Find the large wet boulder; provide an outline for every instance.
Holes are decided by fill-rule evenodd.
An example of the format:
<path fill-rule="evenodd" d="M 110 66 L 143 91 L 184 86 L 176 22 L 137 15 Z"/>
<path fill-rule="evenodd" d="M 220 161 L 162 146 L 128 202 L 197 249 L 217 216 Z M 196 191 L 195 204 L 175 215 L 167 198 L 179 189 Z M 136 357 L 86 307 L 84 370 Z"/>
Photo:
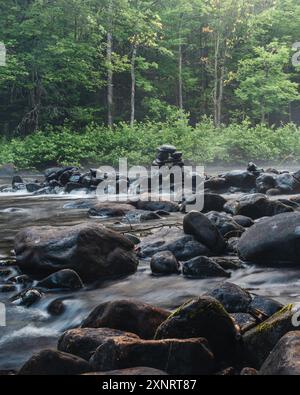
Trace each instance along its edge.
<path fill-rule="evenodd" d="M 221 304 L 214 298 L 204 296 L 199 298 L 191 300 L 186 303 L 179 308 L 162 323 L 159 327 L 156 334 L 156 339 L 182 339 L 202 337 L 206 338 L 216 358 L 222 361 L 231 361 L 235 360 L 237 351 L 238 339 L 236 329 L 233 320 Z"/>
<path fill-rule="evenodd" d="M 39 353 L 32 356 L 23 366 L 19 371 L 19 375 L 76 375 L 89 372 L 91 368 L 88 362 L 76 356 L 65 353 L 59 351 L 51 350 L 44 350 Z"/>
<path fill-rule="evenodd" d="M 281 338 L 264 363 L 259 372 L 259 375 L 267 375 L 276 376 L 281 375 L 288 376 L 286 375 L 299 376 L 300 374 L 300 331 L 293 331 L 295 332 L 290 332 Z"/>
<path fill-rule="evenodd" d="M 165 371 L 170 374 L 181 375 L 209 374 L 214 372 L 214 358 L 206 339 L 187 339 L 183 340 L 175 339 L 169 339 L 157 341 L 151 340 L 141 340 L 125 338 L 116 338 L 108 341 L 98 348 L 90 361 L 93 371 L 105 371 L 128 368 L 139 366 L 145 366 Z"/>
<path fill-rule="evenodd" d="M 107 341 L 114 338 L 121 337 L 133 338 L 138 339 L 137 335 L 127 332 L 106 328 L 79 328 L 77 329 L 72 329 L 65 332 L 60 338 L 58 342 L 58 350 L 64 352 L 75 355 L 84 359 L 88 361 L 92 356 L 98 347 L 103 344 Z"/>
<path fill-rule="evenodd" d="M 76 271 L 83 281 L 92 282 L 106 277 L 133 274 L 136 270 L 138 265 L 138 261 L 134 252 L 134 244 L 130 242 L 127 238 L 99 224 L 91 223 L 84 223 L 71 227 L 36 227 L 26 228 L 17 234 L 15 241 L 15 248 L 17 265 L 23 273 L 29 274 L 35 278 L 41 278 L 63 269 L 71 269 Z"/>
<path fill-rule="evenodd" d="M 192 211 L 185 216 L 183 222 L 183 228 L 185 233 L 194 236 L 196 240 L 207 247 L 211 251 L 217 254 L 223 252 L 226 246 L 225 242 L 217 227 L 203 214 L 196 211 Z"/>
<path fill-rule="evenodd" d="M 256 181 L 256 177 L 253 173 L 249 171 L 245 171 L 235 170 L 224 174 L 224 177 L 226 181 L 229 186 L 236 187 L 242 190 L 250 190 L 255 187 Z"/>
<path fill-rule="evenodd" d="M 241 197 L 240 199 L 227 202 L 224 207 L 225 211 L 235 216 L 237 215 L 241 215 L 249 217 L 254 220 L 264 217 L 277 215 L 283 213 L 294 212 L 293 208 L 290 207 L 284 204 L 279 201 L 273 201 L 268 199 L 265 195 L 261 194 L 249 194 Z"/>
<path fill-rule="evenodd" d="M 248 313 L 250 305 L 252 301 L 252 298 L 249 292 L 243 289 L 237 285 L 229 282 L 226 282 L 206 293 L 206 295 L 214 298 L 220 302 L 223 305 L 227 312 L 232 313 Z"/>
<path fill-rule="evenodd" d="M 122 300 L 118 301 L 108 302 L 98 305 L 83 322 L 81 326 L 83 328 L 110 328 L 137 334 L 140 337 L 144 339 L 152 339 L 159 325 L 170 315 L 169 311 L 140 302 L 129 300 Z"/>
<path fill-rule="evenodd" d="M 152 256 L 150 263 L 151 270 L 154 275 L 165 275 L 178 274 L 180 271 L 180 265 L 177 259 L 174 255 L 174 254 L 169 251 L 162 251 L 164 252 L 159 252 Z"/>
<path fill-rule="evenodd" d="M 247 230 L 240 239 L 238 246 L 238 252 L 241 258 L 247 261 L 267 265 L 300 264 L 300 213 L 294 212 L 296 213 L 290 213 L 278 215 L 271 218 L 265 219 L 259 222 Z"/>
<path fill-rule="evenodd" d="M 64 269 L 52 274 L 46 278 L 40 281 L 36 285 L 37 287 L 50 290 L 67 290 L 74 291 L 82 289 L 84 286 L 82 281 L 78 274 L 74 270 L 68 269 Z"/>
<path fill-rule="evenodd" d="M 139 245 L 139 256 L 143 258 L 151 257 L 155 254 L 159 252 L 168 251 L 172 252 L 177 259 L 185 261 L 190 259 L 194 257 L 203 255 L 206 256 L 211 254 L 210 250 L 203 244 L 197 241 L 192 235 L 188 235 L 183 232 L 183 230 L 176 228 L 165 227 L 146 237 L 145 237 Z"/>
<path fill-rule="evenodd" d="M 196 257 L 188 261 L 184 262 L 182 269 L 183 275 L 189 278 L 193 278 L 200 279 L 214 277 L 226 277 L 226 278 L 230 277 L 230 273 L 226 272 L 221 266 L 212 259 L 207 257 L 203 257 L 199 256 L 201 257 Z"/>
<path fill-rule="evenodd" d="M 296 311 L 293 305 L 288 305 L 265 321 L 254 328 L 245 333 L 243 337 L 245 356 L 246 361 L 252 366 L 259 369 L 279 340 L 287 333 L 294 330 L 293 321 L 293 317 Z"/>

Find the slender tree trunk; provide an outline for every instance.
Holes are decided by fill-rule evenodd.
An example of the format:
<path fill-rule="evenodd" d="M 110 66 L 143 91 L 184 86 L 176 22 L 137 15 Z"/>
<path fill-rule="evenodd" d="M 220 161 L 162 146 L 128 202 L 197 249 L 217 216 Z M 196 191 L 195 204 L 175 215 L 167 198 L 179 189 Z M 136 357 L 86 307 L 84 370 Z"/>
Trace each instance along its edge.
<path fill-rule="evenodd" d="M 219 93 L 217 101 L 217 125 L 218 127 L 221 125 L 222 115 L 223 95 L 224 87 L 224 82 L 225 68 L 226 67 L 222 66 L 220 75 L 219 84 Z"/>
<path fill-rule="evenodd" d="M 112 1 L 110 1 L 109 4 L 109 18 L 107 38 L 107 66 L 108 70 L 107 79 L 107 95 L 108 117 L 108 125 L 111 129 L 113 126 L 113 79 L 112 56 L 113 46 L 112 23 L 112 13 L 113 9 L 112 5 Z"/>
<path fill-rule="evenodd" d="M 178 65 L 178 84 L 179 104 L 179 108 L 182 112 L 183 110 L 183 78 L 182 74 L 183 66 L 183 62 L 182 43 L 181 30 L 182 26 L 182 22 L 180 23 L 179 32 L 179 41 L 178 54 L 179 52 L 178 60 L 179 64 Z"/>
<path fill-rule="evenodd" d="M 215 49 L 214 70 L 214 90 L 213 94 L 214 112 L 214 122 L 216 127 L 219 126 L 219 116 L 218 101 L 219 81 L 219 58 L 220 40 L 220 36 L 218 32 L 217 35 L 215 45 Z"/>
<path fill-rule="evenodd" d="M 132 50 L 131 67 L 131 116 L 130 123 L 132 128 L 134 126 L 135 118 L 135 104 L 136 84 L 136 78 L 135 67 L 137 52 L 137 47 L 138 46 L 134 45 Z"/>

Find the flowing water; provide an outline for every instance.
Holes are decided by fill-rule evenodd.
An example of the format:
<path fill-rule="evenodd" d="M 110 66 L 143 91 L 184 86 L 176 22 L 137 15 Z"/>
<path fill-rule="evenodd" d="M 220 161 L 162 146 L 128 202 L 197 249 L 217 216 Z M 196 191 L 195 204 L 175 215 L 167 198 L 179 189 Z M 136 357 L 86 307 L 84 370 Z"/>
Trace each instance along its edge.
<path fill-rule="evenodd" d="M 67 329 L 78 326 L 94 307 L 106 301 L 120 299 L 134 299 L 169 309 L 174 309 L 189 298 L 200 295 L 220 283 L 221 279 L 191 280 L 178 275 L 158 278 L 151 276 L 149 262 L 142 262 L 136 274 L 125 278 L 103 283 L 93 288 L 83 290 L 77 293 L 48 293 L 41 301 L 30 308 L 26 308 L 13 304 L 10 300 L 11 294 L 0 293 L 0 302 L 5 304 L 7 312 L 7 327 L 0 327 L 0 370 L 16 369 L 35 352 L 45 348 L 55 347 L 60 334 Z M 19 194 L 0 194 L 0 262 L 13 257 L 13 242 L 15 234 L 24 227 L 33 225 L 37 226 L 50 225 L 57 226 L 77 224 L 86 221 L 102 221 L 107 225 L 119 231 L 127 231 L 132 227 L 114 220 L 89 219 L 87 215 L 87 209 L 81 210 L 68 209 L 64 208 L 65 204 L 83 197 L 78 195 L 66 196 L 41 196 L 35 197 Z M 230 281 L 251 290 L 255 293 L 271 297 L 283 303 L 300 301 L 300 279 L 299 272 L 295 269 L 283 269 L 249 267 L 233 272 Z M 64 314 L 58 317 L 50 316 L 47 312 L 48 303 L 58 298 L 62 299 L 67 307 Z M 166 225 L 177 224 L 183 217 L 179 214 L 173 214 L 164 221 Z M 147 222 L 147 228 L 161 226 L 161 220 Z M 146 225 L 133 225 L 133 230 L 138 231 Z M 0 184 L 4 184 L 8 181 L 0 180 Z"/>

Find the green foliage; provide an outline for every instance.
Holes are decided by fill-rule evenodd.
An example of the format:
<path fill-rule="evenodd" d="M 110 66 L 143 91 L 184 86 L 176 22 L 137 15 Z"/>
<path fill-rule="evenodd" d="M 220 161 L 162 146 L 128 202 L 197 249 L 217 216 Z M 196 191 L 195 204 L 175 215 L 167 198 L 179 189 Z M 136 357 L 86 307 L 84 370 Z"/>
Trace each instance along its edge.
<path fill-rule="evenodd" d="M 206 164 L 214 162 L 233 163 L 244 163 L 251 160 L 258 161 L 282 161 L 286 159 L 297 159 L 300 155 L 300 129 L 293 124 L 286 125 L 277 129 L 261 125 L 253 127 L 246 120 L 242 125 L 234 124 L 216 129 L 211 119 L 205 117 L 195 128 L 189 125 L 187 116 L 179 117 L 175 115 L 165 122 L 155 122 L 135 123 L 133 128 L 122 122 L 113 129 L 91 123 L 82 133 L 77 133 L 69 127 L 62 127 L 32 134 L 24 139 L 16 138 L 9 141 L 3 140 L 0 147 L 0 163 L 13 163 L 19 168 L 40 168 L 53 165 L 93 165 L 108 164 L 117 165 L 119 158 L 127 158 L 130 164 L 150 165 L 155 156 L 156 148 L 163 143 L 168 143 L 176 145 L 178 149 L 183 151 L 185 159 L 197 164 Z"/>
<path fill-rule="evenodd" d="M 106 124 L 108 116 L 107 84 L 108 71 L 113 73 L 113 121 L 129 122 L 132 114 L 131 86 L 133 70 L 135 77 L 135 119 L 142 123 L 148 119 L 165 121 L 174 110 L 183 107 L 190 116 L 190 121 L 194 126 L 205 115 L 214 118 L 216 125 L 243 120 L 247 114 L 253 125 L 262 121 L 271 125 L 298 119 L 300 73 L 291 64 L 291 47 L 300 38 L 300 0 L 167 0 L 161 1 L 139 0 L 35 0 L 25 1 L 5 0 L 0 3 L 0 40 L 7 46 L 7 67 L 0 67 L 0 133 L 8 137 L 27 135 L 38 130 L 44 130 L 49 126 L 62 126 L 69 122 L 78 130 L 93 122 Z M 107 33 L 112 34 L 112 55 L 110 61 L 107 56 Z"/>

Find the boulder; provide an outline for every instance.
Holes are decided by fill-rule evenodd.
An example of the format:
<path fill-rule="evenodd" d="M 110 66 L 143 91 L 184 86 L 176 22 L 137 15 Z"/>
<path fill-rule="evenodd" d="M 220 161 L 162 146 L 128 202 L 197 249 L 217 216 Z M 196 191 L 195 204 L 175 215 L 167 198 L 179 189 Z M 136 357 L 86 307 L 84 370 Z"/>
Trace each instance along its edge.
<path fill-rule="evenodd" d="M 226 282 L 208 292 L 206 295 L 214 298 L 220 302 L 226 310 L 227 312 L 232 313 L 248 313 L 250 304 L 251 304 L 252 298 L 249 292 L 234 284 L 229 282 Z"/>
<path fill-rule="evenodd" d="M 212 259 L 207 257 L 201 256 L 200 257 L 196 257 L 188 261 L 184 262 L 182 267 L 183 275 L 189 278 L 197 278 L 199 279 L 213 277 L 231 277 L 230 273 L 226 272 L 221 266 Z"/>
<path fill-rule="evenodd" d="M 98 305 L 83 322 L 81 326 L 83 328 L 109 328 L 137 334 L 141 339 L 152 339 L 154 336 L 157 329 L 162 322 L 170 315 L 169 311 L 143 303 L 127 300 L 122 300 L 118 301 L 108 302 Z"/>
<path fill-rule="evenodd" d="M 130 203 L 135 206 L 137 210 L 152 211 L 159 211 L 174 212 L 178 212 L 179 210 L 179 206 L 176 202 L 164 200 L 156 201 L 143 200 L 139 200 L 135 202 Z"/>
<path fill-rule="evenodd" d="M 122 217 L 129 213 L 129 212 L 136 211 L 136 210 L 133 206 L 129 204 L 115 203 L 99 203 L 95 205 L 88 211 L 89 216 L 106 217 Z"/>
<path fill-rule="evenodd" d="M 192 211 L 185 216 L 183 222 L 183 228 L 185 233 L 194 236 L 196 240 L 207 247 L 208 249 L 217 254 L 223 252 L 226 246 L 226 244 L 224 240 L 216 226 L 203 214 L 196 211 Z"/>
<path fill-rule="evenodd" d="M 300 183 L 298 179 L 296 179 L 293 175 L 288 173 L 283 173 L 285 174 L 278 175 L 276 179 L 276 188 L 278 188 L 281 192 L 286 194 L 295 193 L 300 193 Z"/>
<path fill-rule="evenodd" d="M 78 357 L 65 353 L 59 351 L 51 350 L 45 350 L 33 356 L 23 365 L 18 374 L 21 375 L 76 375 L 92 371 L 88 362 Z"/>
<path fill-rule="evenodd" d="M 75 291 L 83 288 L 84 286 L 81 279 L 75 271 L 70 269 L 64 269 L 52 274 L 46 278 L 40 281 L 36 285 L 37 287 L 52 290 L 66 290 Z"/>
<path fill-rule="evenodd" d="M 268 199 L 265 195 L 261 194 L 248 194 L 250 195 L 245 195 L 237 201 L 230 201 L 226 203 L 224 207 L 225 211 L 233 215 L 233 216 L 240 215 L 249 217 L 254 220 L 264 217 L 268 216 L 272 216 L 283 213 L 294 212 L 293 208 L 290 207 L 278 201 L 272 201 Z"/>
<path fill-rule="evenodd" d="M 178 260 L 188 260 L 194 257 L 202 255 L 210 255 L 210 250 L 204 245 L 196 240 L 192 235 L 188 235 L 183 232 L 183 230 L 176 228 L 165 227 L 149 236 L 145 237 L 142 241 L 139 246 L 139 257 L 144 258 L 151 257 L 158 252 L 169 251 L 173 253 Z"/>
<path fill-rule="evenodd" d="M 165 371 L 170 374 L 177 375 L 201 375 L 213 373 L 214 368 L 214 358 L 206 339 L 187 339 L 183 340 L 175 339 L 170 339 L 157 341 L 151 340 L 142 340 L 126 338 L 114 338 L 106 342 L 97 349 L 90 361 L 93 371 L 106 371 L 129 368 L 139 366 L 145 366 Z"/>
<path fill-rule="evenodd" d="M 75 170 L 77 171 L 79 169 L 72 167 L 53 167 L 55 168 L 50 168 L 46 170 L 44 174 L 47 181 L 48 182 L 54 180 L 58 181 L 62 174 L 68 172 Z"/>
<path fill-rule="evenodd" d="M 228 188 L 228 184 L 225 178 L 221 177 L 212 177 L 205 181 L 204 186 L 206 190 L 209 190 L 215 192 L 223 192 Z"/>
<path fill-rule="evenodd" d="M 66 308 L 66 307 L 63 301 L 59 299 L 57 299 L 53 301 L 48 305 L 47 310 L 48 313 L 53 316 L 59 316 L 63 314 L 65 312 Z"/>
<path fill-rule="evenodd" d="M 238 245 L 238 251 L 239 255 L 243 260 L 255 263 L 266 265 L 299 264 L 300 260 L 300 213 L 293 213 L 281 214 L 271 218 L 265 219 L 257 223 L 246 231 L 241 238 Z"/>
<path fill-rule="evenodd" d="M 225 174 L 224 173 L 224 177 L 228 185 L 234 187 L 240 188 L 242 190 L 249 190 L 255 187 L 256 183 L 256 176 L 252 173 L 248 171 L 244 171 L 236 170 L 237 171 L 232 171 Z"/>
<path fill-rule="evenodd" d="M 259 372 L 259 375 L 276 376 L 286 376 L 290 375 L 295 376 L 300 376 L 300 331 L 292 331 L 283 336 L 276 345 L 262 366 Z"/>
<path fill-rule="evenodd" d="M 165 275 L 176 274 L 180 273 L 180 265 L 177 259 L 173 254 L 172 252 L 168 251 L 162 251 L 164 252 L 159 252 L 152 256 L 150 263 L 151 270 L 154 275 Z"/>
<path fill-rule="evenodd" d="M 276 175 L 274 174 L 262 173 L 256 180 L 256 191 L 259 193 L 265 193 L 269 190 L 275 188 L 276 188 Z"/>
<path fill-rule="evenodd" d="M 244 228 L 248 228 L 254 225 L 255 222 L 249 217 L 248 217 L 241 215 L 237 215 L 233 217 L 233 219 L 236 223 Z"/>
<path fill-rule="evenodd" d="M 113 339 L 118 337 L 122 337 L 133 338 L 138 339 L 139 337 L 134 334 L 113 329 L 105 328 L 81 328 L 69 330 L 62 335 L 58 341 L 58 350 L 64 352 L 75 355 L 89 361 L 89 360 L 99 346 L 103 344 L 108 340 Z"/>
<path fill-rule="evenodd" d="M 42 299 L 43 295 L 39 290 L 35 289 L 28 289 L 23 292 L 22 292 L 18 295 L 14 296 L 13 300 L 17 303 L 22 306 L 29 307 L 40 301 Z"/>
<path fill-rule="evenodd" d="M 41 190 L 41 185 L 37 183 L 28 183 L 27 182 L 26 187 L 27 192 L 32 193 L 33 193 L 39 190 L 40 188 Z"/>
<path fill-rule="evenodd" d="M 218 360 L 225 361 L 230 361 L 235 360 L 237 351 L 238 339 L 236 329 L 233 320 L 223 307 L 217 300 L 206 296 L 191 300 L 186 303 L 179 308 L 160 325 L 156 333 L 156 339 L 184 339 L 202 337 L 207 339 L 213 353 Z"/>
<path fill-rule="evenodd" d="M 237 223 L 229 214 L 216 212 L 217 211 L 212 211 L 206 214 L 206 215 L 209 220 L 215 225 L 223 237 L 227 235 L 232 233 L 240 235 L 244 232 L 244 228 Z"/>
<path fill-rule="evenodd" d="M 284 307 L 281 303 L 275 300 L 262 296 L 256 295 L 252 295 L 253 298 L 250 305 L 250 310 L 252 311 L 256 311 L 257 313 L 261 313 L 265 317 L 270 317 L 279 311 Z"/>
<path fill-rule="evenodd" d="M 36 227 L 26 228 L 16 235 L 15 242 L 16 262 L 21 271 L 34 277 L 39 279 L 63 269 L 71 269 L 77 272 L 83 281 L 92 282 L 106 277 L 133 274 L 136 270 L 138 265 L 138 261 L 134 252 L 134 245 L 125 237 L 96 223 L 84 223 L 71 227 Z"/>
<path fill-rule="evenodd" d="M 220 212 L 222 211 L 224 206 L 227 201 L 225 198 L 218 194 L 209 193 L 205 193 L 204 196 L 204 207 L 202 211 L 204 213 L 206 213 L 212 211 Z"/>
<path fill-rule="evenodd" d="M 295 329 L 292 324 L 292 319 L 295 312 L 293 305 L 289 305 L 284 308 L 259 325 L 245 333 L 243 337 L 245 356 L 246 361 L 252 366 L 258 369 L 260 368 L 270 353 L 282 336 Z"/>

